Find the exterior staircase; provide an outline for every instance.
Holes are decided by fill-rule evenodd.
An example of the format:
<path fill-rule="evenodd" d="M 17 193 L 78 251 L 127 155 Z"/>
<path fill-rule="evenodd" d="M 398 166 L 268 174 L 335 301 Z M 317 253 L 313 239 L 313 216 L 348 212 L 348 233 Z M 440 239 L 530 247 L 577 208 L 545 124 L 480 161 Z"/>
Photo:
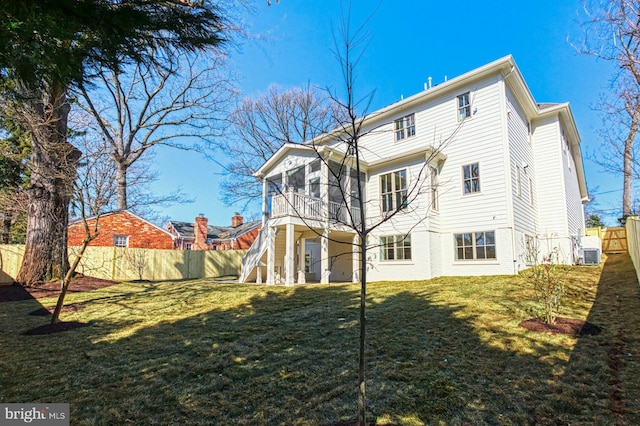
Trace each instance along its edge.
<path fill-rule="evenodd" d="M 273 240 L 274 240 L 277 233 L 277 229 L 273 229 L 265 224 L 259 232 L 257 237 L 242 259 L 242 271 L 239 280 L 240 283 L 244 283 L 248 281 L 255 269 L 260 266 L 260 260 Z"/>

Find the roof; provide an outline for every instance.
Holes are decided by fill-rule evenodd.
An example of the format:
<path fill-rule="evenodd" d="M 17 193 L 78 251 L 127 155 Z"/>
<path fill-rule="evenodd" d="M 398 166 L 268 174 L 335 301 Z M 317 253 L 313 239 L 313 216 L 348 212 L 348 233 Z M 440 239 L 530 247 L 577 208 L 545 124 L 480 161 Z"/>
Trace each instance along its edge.
<path fill-rule="evenodd" d="M 246 222 L 236 227 L 228 226 L 223 226 L 209 225 L 207 231 L 207 240 L 227 240 L 235 239 L 261 225 L 261 221 Z M 180 238 L 195 238 L 194 226 L 194 222 L 170 221 L 168 223 L 176 232 Z"/>
<path fill-rule="evenodd" d="M 136 219 L 146 223 L 151 226 L 165 233 L 173 239 L 175 236 L 166 230 L 139 216 L 126 209 L 119 210 L 115 210 L 110 212 L 102 213 L 96 216 L 92 216 L 85 219 L 84 220 L 89 221 L 93 220 L 97 218 L 99 220 L 109 216 L 120 214 L 126 214 Z M 77 219 L 70 222 L 68 226 L 71 226 L 80 223 L 82 223 L 84 219 Z"/>
<path fill-rule="evenodd" d="M 508 55 L 504 57 L 423 91 L 387 106 L 360 119 L 365 128 L 375 128 L 385 124 L 427 102 L 497 74 L 501 75 L 503 80 L 516 96 L 526 115 L 532 121 L 543 119 L 552 115 L 558 115 L 563 122 L 572 146 L 572 154 L 578 170 L 578 178 L 581 196 L 585 199 L 588 195 L 580 145 L 581 140 L 570 108 L 568 103 L 536 103 L 525 81 L 512 56 Z M 293 150 L 317 149 L 322 151 L 322 147 L 341 137 L 345 132 L 341 126 L 334 130 L 321 135 L 301 145 L 288 143 L 283 145 L 273 156 L 258 169 L 254 176 L 262 178 L 268 174 L 272 167 Z"/>

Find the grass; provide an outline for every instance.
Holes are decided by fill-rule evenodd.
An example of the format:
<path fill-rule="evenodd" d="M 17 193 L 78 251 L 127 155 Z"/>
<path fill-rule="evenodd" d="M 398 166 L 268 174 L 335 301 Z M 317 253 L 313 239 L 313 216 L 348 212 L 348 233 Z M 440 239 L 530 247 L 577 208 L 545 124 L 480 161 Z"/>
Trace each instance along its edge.
<path fill-rule="evenodd" d="M 121 284 L 89 293 L 71 293 L 66 302 L 87 305 L 83 310 L 62 315 L 62 320 L 91 322 L 91 327 L 46 336 L 25 336 L 20 333 L 47 322 L 46 318 L 27 315 L 41 306 L 55 305 L 55 299 L 0 304 L 0 402 L 70 402 L 72 425 L 155 424 L 322 425 L 357 417 L 356 396 L 359 286 L 349 285 L 313 285 L 292 288 L 226 284 L 202 280 L 183 282 Z M 571 267 L 567 288 L 569 295 L 563 316 L 585 319 L 603 328 L 600 335 L 579 337 L 528 333 L 517 324 L 531 317 L 536 308 L 531 298 L 534 290 L 519 276 L 444 278 L 427 281 L 371 283 L 368 288 L 367 408 L 369 419 L 402 425 L 497 424 L 640 424 L 640 314 L 640 289 L 627 256 L 611 256 L 603 267 Z"/>

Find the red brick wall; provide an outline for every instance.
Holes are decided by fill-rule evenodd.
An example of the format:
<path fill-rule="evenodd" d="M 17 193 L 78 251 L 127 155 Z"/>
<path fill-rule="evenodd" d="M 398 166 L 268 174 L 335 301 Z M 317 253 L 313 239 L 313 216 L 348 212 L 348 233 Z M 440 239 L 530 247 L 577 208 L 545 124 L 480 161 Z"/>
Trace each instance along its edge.
<path fill-rule="evenodd" d="M 235 249 L 249 249 L 252 244 L 255 240 L 261 227 L 257 227 L 252 230 L 244 234 L 237 238 L 234 245 Z"/>
<path fill-rule="evenodd" d="M 114 235 L 129 235 L 128 247 L 135 248 L 173 249 L 173 241 L 172 237 L 153 225 L 125 211 L 115 213 L 106 215 L 99 218 L 98 223 L 99 236 L 89 244 L 92 246 L 114 246 Z M 71 246 L 80 246 L 85 236 L 84 224 L 81 222 L 70 225 L 68 229 L 68 244 Z M 87 221 L 92 232 L 95 224 L 95 219 Z"/>
<path fill-rule="evenodd" d="M 258 233 L 262 226 L 260 226 L 242 235 L 238 238 L 232 241 L 231 240 L 217 241 L 211 245 L 210 249 L 221 250 L 227 250 L 227 245 L 229 246 L 229 250 L 249 249 L 250 247 L 257 237 Z"/>

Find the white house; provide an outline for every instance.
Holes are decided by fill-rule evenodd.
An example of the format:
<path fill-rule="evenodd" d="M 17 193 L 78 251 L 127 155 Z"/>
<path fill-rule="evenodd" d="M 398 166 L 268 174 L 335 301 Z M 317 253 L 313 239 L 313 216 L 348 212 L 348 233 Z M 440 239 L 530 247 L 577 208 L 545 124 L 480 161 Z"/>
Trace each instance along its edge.
<path fill-rule="evenodd" d="M 580 138 L 568 103 L 537 105 L 512 57 L 508 56 L 383 108 L 365 117 L 358 148 L 367 226 L 388 219 L 368 235 L 367 272 L 368 281 L 426 279 L 439 276 L 513 274 L 526 267 L 531 246 L 537 247 L 542 255 L 557 248 L 563 262 L 574 263 L 580 237 L 585 234 L 583 204 L 588 198 L 580 147 Z M 359 281 L 357 239 L 350 225 L 360 224 L 360 211 L 353 201 L 358 200 L 355 158 L 339 129 L 302 145 L 286 144 L 256 172 L 263 182 L 263 229 L 244 259 L 241 281 L 293 284 L 306 282 Z"/>

